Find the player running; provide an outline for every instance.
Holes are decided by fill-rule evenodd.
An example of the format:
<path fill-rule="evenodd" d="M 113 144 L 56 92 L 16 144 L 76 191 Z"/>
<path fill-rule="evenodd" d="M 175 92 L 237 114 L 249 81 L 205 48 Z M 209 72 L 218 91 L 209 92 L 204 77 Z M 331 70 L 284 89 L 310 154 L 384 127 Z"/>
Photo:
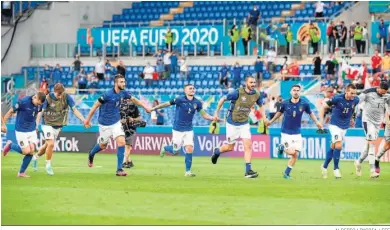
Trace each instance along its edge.
<path fill-rule="evenodd" d="M 341 178 L 341 174 L 339 168 L 340 155 L 342 148 L 342 142 L 345 136 L 347 130 L 354 121 L 356 113 L 355 112 L 356 107 L 359 103 L 359 99 L 356 95 L 356 87 L 352 84 L 347 85 L 347 86 L 344 94 L 339 94 L 335 96 L 325 104 L 323 106 L 320 110 L 320 123 L 323 124 L 324 120 L 324 111 L 332 106 L 331 121 L 330 119 L 329 129 L 331 136 L 331 149 L 327 152 L 325 161 L 321 168 L 323 177 L 325 180 L 328 176 L 327 168 L 333 157 L 334 163 L 334 175 L 336 179 Z"/>
<path fill-rule="evenodd" d="M 133 161 L 131 160 L 130 155 L 134 140 L 134 137 L 136 133 L 136 128 L 142 126 L 140 127 L 144 127 L 146 126 L 146 122 L 142 120 L 138 107 L 135 105 L 133 101 L 123 99 L 121 102 L 120 108 L 121 120 L 122 126 L 125 133 L 125 152 L 124 161 L 122 165 L 123 168 L 129 168 L 134 167 Z"/>
<path fill-rule="evenodd" d="M 386 111 L 385 120 L 386 124 L 384 133 L 384 137 L 385 141 L 384 145 L 380 147 L 379 154 L 376 156 L 375 161 L 375 171 L 379 177 L 380 173 L 380 160 L 383 155 L 390 149 L 390 114 L 389 109 L 390 109 L 388 105 L 386 105 Z"/>
<path fill-rule="evenodd" d="M 70 95 L 66 94 L 63 84 L 57 83 L 54 87 L 54 92 L 50 93 L 46 96 L 46 101 L 43 105 L 42 112 L 38 117 L 39 121 L 42 113 L 43 115 L 42 129 L 44 136 L 45 140 L 45 144 L 38 150 L 38 153 L 33 156 L 33 161 L 32 163 L 34 171 L 37 171 L 38 158 L 46 153 L 46 164 L 45 168 L 48 175 L 54 175 L 54 173 L 51 165 L 51 161 L 56 140 L 62 128 L 68 124 L 68 119 L 69 107 L 78 119 L 82 122 L 84 122 L 84 117 L 76 107 L 74 101 Z"/>
<path fill-rule="evenodd" d="M 383 122 L 383 118 L 385 117 L 386 109 L 390 104 L 390 94 L 386 93 L 389 87 L 387 82 L 381 81 L 379 88 L 371 88 L 364 91 L 359 95 L 360 103 L 358 104 L 364 104 L 362 117 L 363 125 L 366 137 L 366 146 L 364 150 L 359 159 L 355 161 L 356 175 L 361 177 L 361 163 L 368 157 L 370 168 L 370 177 L 375 178 L 380 175 L 376 172 L 375 161 L 375 141 L 377 140 L 380 127 Z"/>
<path fill-rule="evenodd" d="M 259 92 L 255 91 L 256 81 L 254 77 L 248 76 L 245 81 L 245 88 L 238 89 L 221 98 L 218 103 L 214 116 L 217 118 L 220 110 L 225 101 L 230 101 L 230 107 L 227 115 L 226 130 L 226 137 L 228 144 L 223 145 L 214 149 L 211 159 L 212 163 L 216 164 L 220 154 L 231 151 L 233 150 L 238 139 L 241 138 L 244 144 L 245 176 L 247 178 L 254 178 L 258 177 L 258 173 L 252 170 L 251 166 L 252 152 L 252 145 L 250 129 L 248 121 L 250 112 L 252 107 L 255 104 L 259 105 L 264 123 L 267 124 L 265 112 L 264 111 L 262 98 Z"/>
<path fill-rule="evenodd" d="M 194 97 L 195 93 L 195 88 L 192 84 L 184 85 L 184 90 L 185 96 L 178 97 L 168 102 L 163 103 L 156 106 L 152 108 L 152 112 L 153 111 L 173 105 L 177 106 L 176 107 L 175 116 L 172 133 L 172 141 L 173 145 L 162 146 L 162 148 L 160 152 L 160 156 L 163 157 L 167 152 L 175 155 L 181 151 L 185 156 L 185 177 L 193 177 L 196 175 L 191 172 L 192 162 L 192 157 L 194 146 L 193 117 L 194 119 L 195 112 L 199 112 L 202 117 L 207 120 L 212 121 L 218 121 L 217 117 L 213 117 L 206 113 L 203 108 L 201 101 Z"/>
<path fill-rule="evenodd" d="M 283 176 L 286 179 L 290 179 L 290 173 L 296 162 L 299 154 L 302 150 L 302 143 L 301 128 L 302 116 L 305 111 L 311 118 L 320 130 L 322 128 L 322 124 L 318 121 L 316 117 L 310 108 L 310 104 L 306 101 L 300 98 L 301 86 L 299 85 L 293 85 L 290 92 L 292 97 L 288 100 L 283 101 L 281 105 L 280 109 L 267 125 L 269 126 L 283 114 L 284 114 L 281 130 L 281 144 L 279 147 L 279 156 L 284 152 L 291 157 L 285 170 Z"/>
<path fill-rule="evenodd" d="M 15 128 L 16 139 L 18 144 L 15 144 L 8 140 L 4 147 L 3 154 L 5 157 L 11 149 L 23 155 L 25 155 L 23 159 L 21 167 L 17 175 L 19 177 L 30 177 L 25 172 L 29 165 L 33 156 L 34 151 L 38 141 L 37 134 L 37 127 L 38 123 L 37 118 L 42 109 L 42 104 L 45 102 L 46 96 L 43 92 L 39 92 L 33 96 L 27 96 L 22 98 L 5 114 L 1 129 L 2 131 L 7 132 L 6 123 L 13 113 L 17 113 L 16 119 Z"/>
<path fill-rule="evenodd" d="M 95 154 L 106 148 L 111 136 L 116 141 L 117 147 L 117 165 L 116 176 L 127 176 L 127 173 L 122 170 L 122 165 L 124 157 L 125 147 L 125 134 L 121 123 L 120 110 L 120 102 L 124 99 L 129 99 L 138 105 L 142 107 L 149 113 L 150 109 L 146 107 L 143 103 L 131 95 L 128 91 L 124 90 L 126 82 L 124 76 L 117 74 L 114 79 L 114 88 L 109 90 L 103 94 L 93 106 L 87 118 L 84 122 L 85 126 L 90 126 L 90 121 L 95 112 L 99 107 L 99 115 L 98 119 L 100 135 L 96 144 L 89 153 L 88 162 L 88 167 L 93 167 L 93 162 Z"/>

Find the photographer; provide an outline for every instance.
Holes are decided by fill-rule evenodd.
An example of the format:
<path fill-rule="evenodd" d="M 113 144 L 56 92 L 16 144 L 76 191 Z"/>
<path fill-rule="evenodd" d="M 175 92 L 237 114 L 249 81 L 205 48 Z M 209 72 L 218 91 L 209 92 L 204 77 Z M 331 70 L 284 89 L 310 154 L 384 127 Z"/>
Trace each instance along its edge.
<path fill-rule="evenodd" d="M 130 157 L 130 154 L 136 132 L 136 128 L 139 127 L 144 127 L 146 126 L 146 122 L 142 120 L 138 107 L 130 100 L 122 100 L 120 105 L 121 107 L 120 113 L 121 117 L 121 121 L 125 135 L 125 139 L 126 143 L 125 148 L 125 154 L 124 161 L 122 167 L 125 168 L 129 168 L 134 167 L 134 165 Z"/>

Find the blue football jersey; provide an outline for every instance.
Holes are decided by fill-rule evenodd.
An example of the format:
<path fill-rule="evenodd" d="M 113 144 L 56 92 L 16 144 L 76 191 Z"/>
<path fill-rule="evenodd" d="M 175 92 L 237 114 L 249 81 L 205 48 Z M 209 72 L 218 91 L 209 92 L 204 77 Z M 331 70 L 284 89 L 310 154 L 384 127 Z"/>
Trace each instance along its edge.
<path fill-rule="evenodd" d="M 13 105 L 13 110 L 17 113 L 15 126 L 15 130 L 19 132 L 31 132 L 36 130 L 36 122 L 37 114 L 42 111 L 42 106 L 35 106 L 32 102 L 32 96 L 28 96 L 21 98 L 18 102 Z"/>
<path fill-rule="evenodd" d="M 301 125 L 303 113 L 306 112 L 307 114 L 311 114 L 312 113 L 308 102 L 301 99 L 296 103 L 293 103 L 290 98 L 290 100 L 286 100 L 282 102 L 279 112 L 283 113 L 284 115 L 282 123 L 281 132 L 283 133 L 292 135 L 301 133 Z"/>
<path fill-rule="evenodd" d="M 194 98 L 190 101 L 186 96 L 182 96 L 174 99 L 170 101 L 171 106 L 172 105 L 176 105 L 175 117 L 173 126 L 173 130 L 182 132 L 187 131 L 192 131 L 193 129 L 193 120 L 195 113 L 196 112 L 200 112 L 202 109 L 202 103 L 198 99 Z"/>
<path fill-rule="evenodd" d="M 131 94 L 127 91 L 123 90 L 118 93 L 115 92 L 114 88 L 112 88 L 104 93 L 98 100 L 102 105 L 99 108 L 99 112 L 98 123 L 101 125 L 107 126 L 112 125 L 120 121 L 120 103 L 122 99 L 129 99 L 131 98 Z"/>
<path fill-rule="evenodd" d="M 351 100 L 346 100 L 345 98 L 345 94 L 339 94 L 335 96 L 332 99 L 327 102 L 328 106 L 332 107 L 332 110 L 330 124 L 338 127 L 342 129 L 348 129 L 350 125 L 350 121 L 353 114 L 356 106 L 359 102 L 359 98 L 357 97 Z"/>

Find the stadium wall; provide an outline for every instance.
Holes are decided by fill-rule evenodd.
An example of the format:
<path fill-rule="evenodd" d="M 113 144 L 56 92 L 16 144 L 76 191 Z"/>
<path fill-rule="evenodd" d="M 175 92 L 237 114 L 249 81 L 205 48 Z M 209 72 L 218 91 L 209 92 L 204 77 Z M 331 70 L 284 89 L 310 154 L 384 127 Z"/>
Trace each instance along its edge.
<path fill-rule="evenodd" d="M 66 152 L 87 153 L 96 142 L 98 135 L 98 127 L 94 126 L 89 129 L 85 129 L 81 126 L 68 126 L 63 128 L 62 132 L 56 142 L 55 151 L 60 152 Z M 158 155 L 162 144 L 170 144 L 172 136 L 172 127 L 148 127 L 139 129 L 133 144 L 133 151 L 136 154 L 149 155 Z M 330 147 L 330 136 L 317 134 L 315 129 L 302 129 L 303 143 L 303 148 L 299 158 L 313 160 L 323 160 Z M 277 148 L 280 143 L 280 128 L 271 128 L 269 135 L 261 135 L 257 134 L 257 128 L 251 128 L 253 145 L 252 143 L 253 156 L 256 158 L 278 158 Z M 210 156 L 212 152 L 213 147 L 221 145 L 225 140 L 225 128 L 221 126 L 221 134 L 217 135 L 212 135 L 208 133 L 208 127 L 194 127 L 195 135 L 194 141 L 195 145 L 195 156 Z M 353 160 L 357 159 L 364 148 L 365 140 L 363 129 L 349 129 L 345 141 L 343 150 L 341 156 L 341 160 Z M 224 155 L 230 157 L 243 157 L 243 145 L 240 140 L 232 152 Z M 14 129 L 14 125 L 8 125 L 8 131 L 7 135 L 2 134 L 2 141 L 4 146 L 6 140 L 16 141 Z M 112 139 L 104 153 L 116 153 L 116 148 L 115 143 Z M 384 140 L 381 136 L 376 142 L 376 152 L 378 152 L 380 146 L 384 144 Z M 390 152 L 388 151 L 381 160 L 385 162 L 390 162 Z M 39 139 L 38 148 L 44 143 L 42 132 L 39 131 Z M 383 137 L 383 129 L 379 134 Z M 281 158 L 288 158 L 284 154 Z"/>

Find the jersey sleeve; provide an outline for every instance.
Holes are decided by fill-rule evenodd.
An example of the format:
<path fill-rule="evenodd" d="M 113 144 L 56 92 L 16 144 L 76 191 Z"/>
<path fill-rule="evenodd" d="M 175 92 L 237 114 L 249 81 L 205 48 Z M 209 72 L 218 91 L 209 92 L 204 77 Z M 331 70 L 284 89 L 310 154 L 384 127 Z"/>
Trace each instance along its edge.
<path fill-rule="evenodd" d="M 197 112 L 201 112 L 199 111 L 203 110 L 203 106 L 201 102 L 199 100 L 197 103 Z"/>
<path fill-rule="evenodd" d="M 107 93 L 103 93 L 98 99 L 98 101 L 102 104 L 104 104 L 107 100 L 108 102 L 108 98 Z"/>
<path fill-rule="evenodd" d="M 66 98 L 68 106 L 73 109 L 75 107 L 75 103 L 73 99 L 70 95 L 67 95 L 67 100 Z"/>
<path fill-rule="evenodd" d="M 226 100 L 230 101 L 234 101 L 238 99 L 239 95 L 239 94 L 238 90 L 234 90 L 234 91 L 230 93 L 225 96 Z"/>
<path fill-rule="evenodd" d="M 174 98 L 170 100 L 170 104 L 173 105 L 180 104 L 180 99 L 181 98 L 178 97 Z"/>
<path fill-rule="evenodd" d="M 130 92 L 128 91 L 123 91 L 124 93 L 124 98 L 127 99 L 131 99 L 132 96 Z"/>
<path fill-rule="evenodd" d="M 257 101 L 256 100 L 256 104 L 260 106 L 260 108 L 263 104 L 263 96 L 260 95 Z"/>
<path fill-rule="evenodd" d="M 305 111 L 307 114 L 311 114 L 312 112 L 310 108 L 310 104 L 308 102 L 305 107 Z"/>
<path fill-rule="evenodd" d="M 18 100 L 12 107 L 14 112 L 16 112 L 20 110 L 23 103 L 22 104 L 21 100 Z"/>
<path fill-rule="evenodd" d="M 336 104 L 337 104 L 338 101 L 338 97 L 334 97 L 332 98 L 325 103 L 330 107 Z"/>
<path fill-rule="evenodd" d="M 366 98 L 366 94 L 367 93 L 363 92 L 359 94 L 361 95 L 358 96 L 358 100 L 361 102 L 364 102 Z"/>
<path fill-rule="evenodd" d="M 285 109 L 285 103 L 282 102 L 280 106 L 280 108 L 278 112 L 283 113 L 284 113 Z"/>

